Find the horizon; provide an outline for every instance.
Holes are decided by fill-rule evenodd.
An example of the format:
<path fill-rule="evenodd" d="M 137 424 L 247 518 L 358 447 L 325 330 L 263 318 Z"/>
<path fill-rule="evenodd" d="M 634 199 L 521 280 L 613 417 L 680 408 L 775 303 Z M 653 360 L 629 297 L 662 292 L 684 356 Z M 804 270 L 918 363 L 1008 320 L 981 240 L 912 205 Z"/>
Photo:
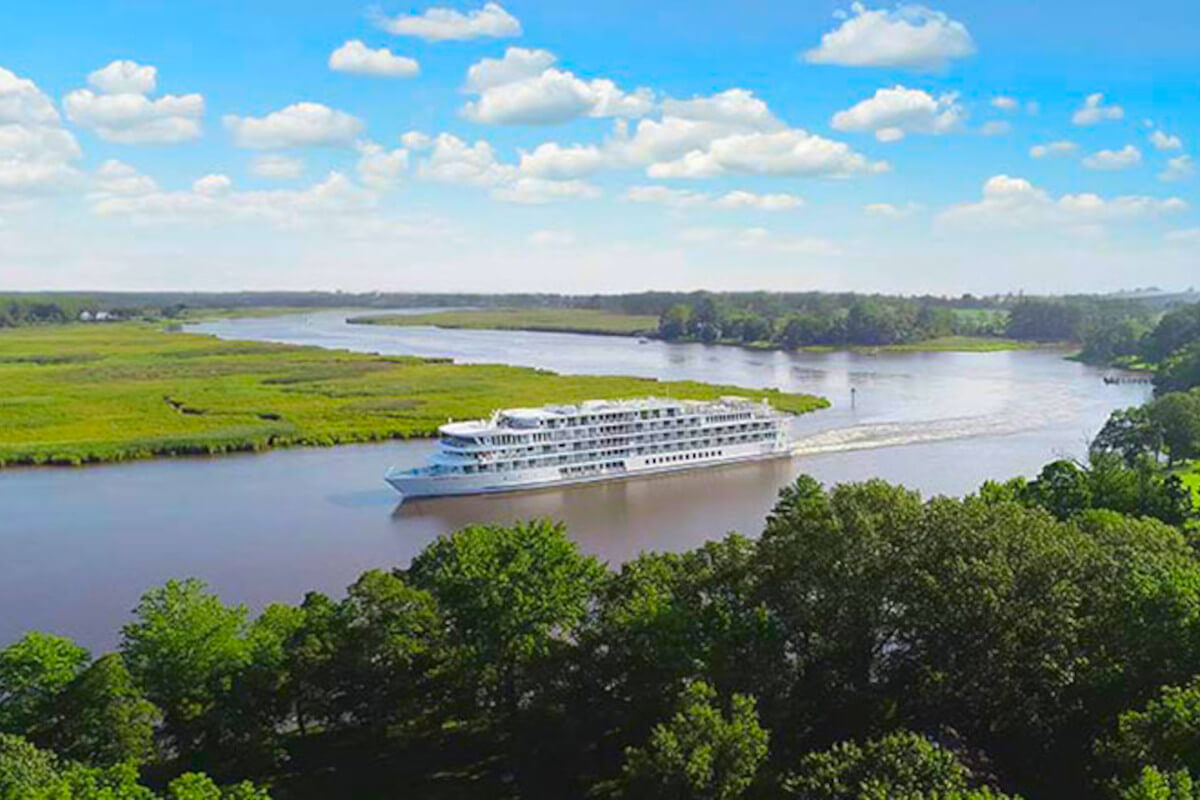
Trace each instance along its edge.
<path fill-rule="evenodd" d="M 220 291 L 231 284 L 252 291 L 631 293 L 652 282 L 675 290 L 854 291 L 912 295 L 1113 293 L 1132 283 L 1191 286 L 1200 243 L 1195 146 L 1200 120 L 1199 8 L 1177 0 L 1129 13 L 1123 3 L 1006 4 L 999 9 L 959 0 L 932 4 L 816 2 L 799 8 L 765 0 L 743 7 L 665 5 L 649 14 L 622 3 L 584 12 L 539 1 L 332 8 L 320 3 L 179 3 L 150 9 L 110 2 L 13 9 L 0 49 L 0 291 Z"/>

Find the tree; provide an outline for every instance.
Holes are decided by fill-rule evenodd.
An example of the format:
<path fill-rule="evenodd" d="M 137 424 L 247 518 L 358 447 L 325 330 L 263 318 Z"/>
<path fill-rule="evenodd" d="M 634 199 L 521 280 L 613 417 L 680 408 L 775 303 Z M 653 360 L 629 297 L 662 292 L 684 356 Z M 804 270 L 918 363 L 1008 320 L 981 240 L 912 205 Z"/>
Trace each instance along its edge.
<path fill-rule="evenodd" d="M 687 335 L 691 316 L 691 310 L 689 306 L 682 304 L 676 304 L 669 307 L 662 312 L 659 323 L 659 334 L 664 340 L 671 341 L 681 339 Z"/>
<path fill-rule="evenodd" d="M 986 787 L 972 789 L 973 775 L 954 753 L 914 733 L 901 731 L 861 745 L 852 741 L 842 742 L 823 752 L 814 752 L 802 758 L 796 770 L 783 779 L 784 795 L 811 800 L 950 800 L 1000 800 L 1005 796 Z"/>
<path fill-rule="evenodd" d="M 122 628 L 121 651 L 127 667 L 152 702 L 163 710 L 166 733 L 183 752 L 190 753 L 220 738 L 219 726 L 211 716 L 218 697 L 230 687 L 234 674 L 247 664 L 249 653 L 246 640 L 246 610 L 243 606 L 227 607 L 196 578 L 182 581 L 171 581 L 144 594 L 134 611 L 135 620 Z"/>
<path fill-rule="evenodd" d="M 1170 355 L 1159 366 L 1153 379 L 1156 393 L 1188 391 L 1200 386 L 1200 341 L 1196 341 Z"/>
<path fill-rule="evenodd" d="M 64 637 L 38 632 L 30 632 L 17 641 L 0 651 L 0 732 L 28 735 L 42 728 L 51 714 L 51 708 L 58 694 L 75 679 L 90 660 L 90 652 Z"/>
<path fill-rule="evenodd" d="M 1038 478 L 1028 485 L 1028 496 L 1033 503 L 1046 509 L 1060 520 L 1066 520 L 1079 513 L 1092 507 L 1092 492 L 1086 471 L 1073 461 L 1065 460 L 1057 460 L 1046 465 L 1039 474 Z"/>
<path fill-rule="evenodd" d="M 1186 393 L 1172 392 L 1156 398 L 1147 405 L 1147 413 L 1151 422 L 1161 433 L 1162 441 L 1172 463 L 1200 456 L 1200 390 Z"/>
<path fill-rule="evenodd" d="M 668 721 L 655 726 L 645 746 L 628 749 L 622 777 L 617 785 L 617 795 L 624 798 L 662 798 L 666 800 L 735 800 L 745 795 L 767 754 L 769 735 L 759 724 L 754 698 L 736 693 L 731 699 L 728 718 L 716 707 L 717 693 L 707 684 L 698 681 L 685 684 L 677 713 Z"/>
<path fill-rule="evenodd" d="M 1120 454 L 1131 466 L 1141 455 L 1148 455 L 1157 460 L 1163 448 L 1162 432 L 1152 419 L 1145 405 L 1113 411 L 1091 445 L 1091 451 L 1106 453 L 1110 452 Z"/>
<path fill-rule="evenodd" d="M 143 762 L 153 755 L 155 727 L 161 716 L 157 708 L 145 698 L 126 668 L 120 654 L 108 654 L 98 659 L 62 690 L 56 701 L 45 740 L 54 751 L 67 758 L 96 766 L 110 766 L 125 762 Z"/>
<path fill-rule="evenodd" d="M 1164 773 L 1153 767 L 1145 767 L 1136 780 L 1123 787 L 1119 794 L 1119 800 L 1197 800 L 1200 796 L 1200 787 L 1186 770 Z"/>
<path fill-rule="evenodd" d="M 1118 775 L 1128 778 L 1144 767 L 1151 766 L 1170 772 L 1182 770 L 1195 774 L 1200 773 L 1200 749 L 1195 746 L 1200 737 L 1200 680 L 1194 680 L 1186 686 L 1167 686 L 1140 710 L 1130 710 L 1120 715 L 1115 734 L 1101 745 L 1101 753 L 1113 763 Z"/>

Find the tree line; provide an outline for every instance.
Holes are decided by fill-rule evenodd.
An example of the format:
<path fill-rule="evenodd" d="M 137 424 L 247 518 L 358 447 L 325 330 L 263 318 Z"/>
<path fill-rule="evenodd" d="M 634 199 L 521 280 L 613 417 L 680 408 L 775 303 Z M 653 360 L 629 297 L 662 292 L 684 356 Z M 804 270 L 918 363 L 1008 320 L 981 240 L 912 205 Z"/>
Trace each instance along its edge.
<path fill-rule="evenodd" d="M 114 651 L 96 658 L 66 638 L 34 632 L 0 650 L 0 797 L 45 800 L 296 800 L 307 798 L 653 798 L 855 800 L 1001 800 L 1012 797 L 1110 797 L 1116 800 L 1193 800 L 1200 790 L 1200 568 L 1195 510 L 1174 479 L 1144 456 L 1098 447 L 1091 463 L 1054 462 L 1033 480 L 990 483 L 965 499 L 932 498 L 877 480 L 826 489 L 806 476 L 783 489 L 757 540 L 734 534 L 684 553 L 645 553 L 614 570 L 581 553 L 561 525 L 546 521 L 471 527 L 434 541 L 404 569 L 366 571 L 339 600 L 313 591 L 298 605 L 271 605 L 253 618 L 244 607 L 226 605 L 197 580 L 169 581 L 142 596 Z"/>

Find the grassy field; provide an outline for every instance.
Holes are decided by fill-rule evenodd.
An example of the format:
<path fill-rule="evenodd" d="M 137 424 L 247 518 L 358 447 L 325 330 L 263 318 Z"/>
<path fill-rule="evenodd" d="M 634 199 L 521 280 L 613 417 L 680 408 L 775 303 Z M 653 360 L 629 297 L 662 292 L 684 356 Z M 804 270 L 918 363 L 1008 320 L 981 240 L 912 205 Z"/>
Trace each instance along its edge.
<path fill-rule="evenodd" d="M 522 308 L 448 311 L 409 315 L 401 314 L 383 314 L 359 316 L 348 320 L 356 324 L 411 326 L 436 326 L 446 328 L 490 329 L 580 333 L 627 336 L 656 332 L 659 318 L 651 315 L 631 315 L 591 309 L 555 308 L 534 309 Z"/>
<path fill-rule="evenodd" d="M 447 418 L 476 418 L 502 407 L 648 395 L 703 399 L 730 393 L 767 399 L 782 410 L 800 414 L 828 405 L 822 398 L 688 382 L 667 382 L 625 377 L 564 376 L 545 371 L 497 365 L 455 365 L 445 360 L 382 356 L 264 343 L 223 341 L 203 335 L 164 332 L 160 327 L 144 323 L 31 327 L 0 331 L 0 464 L 77 464 L 181 454 L 207 454 L 294 445 L 324 445 L 432 435 Z"/>
<path fill-rule="evenodd" d="M 1191 489 L 1193 495 L 1193 499 L 1197 506 L 1200 507 L 1200 461 L 1193 461 L 1185 468 L 1179 472 L 1179 474 L 1185 485 Z"/>
<path fill-rule="evenodd" d="M 946 336 L 905 344 L 886 345 L 875 349 L 888 352 L 989 352 L 1043 348 L 1049 346 L 1041 343 L 994 337 L 954 336 Z"/>

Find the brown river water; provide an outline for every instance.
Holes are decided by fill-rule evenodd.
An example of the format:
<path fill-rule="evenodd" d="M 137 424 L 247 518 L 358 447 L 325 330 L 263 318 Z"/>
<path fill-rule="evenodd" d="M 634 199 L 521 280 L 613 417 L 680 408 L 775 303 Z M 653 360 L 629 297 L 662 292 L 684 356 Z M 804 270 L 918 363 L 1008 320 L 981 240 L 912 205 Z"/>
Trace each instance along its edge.
<path fill-rule="evenodd" d="M 324 311 L 276 318 L 224 320 L 190 327 L 226 338 L 298 343 L 382 353 L 450 356 L 461 362 L 498 362 L 571 372 L 698 380 L 817 393 L 831 399 L 833 408 L 798 418 L 793 427 L 801 453 L 794 459 L 534 492 L 397 503 L 397 497 L 381 480 L 388 465 L 417 466 L 432 450 L 432 442 L 419 441 L 141 462 L 74 469 L 43 468 L 0 471 L 0 645 L 31 629 L 55 630 L 94 648 L 110 647 L 142 591 L 171 577 L 200 576 L 227 600 L 258 608 L 271 601 L 298 603 L 309 588 L 338 594 L 366 568 L 403 565 L 436 536 L 475 522 L 500 522 L 543 516 L 563 520 L 582 549 L 614 564 L 645 550 L 682 550 L 733 530 L 755 536 L 780 487 L 805 472 L 829 484 L 878 477 L 910 486 L 928 495 L 969 493 L 985 479 L 1035 473 L 1048 459 L 1079 455 L 1112 409 L 1141 403 L 1149 389 L 1141 385 L 1105 385 L 1100 371 L 1064 359 L 1062 352 L 1044 350 L 991 353 L 784 353 L 564 334 L 354 326 L 345 324 L 346 312 Z"/>

